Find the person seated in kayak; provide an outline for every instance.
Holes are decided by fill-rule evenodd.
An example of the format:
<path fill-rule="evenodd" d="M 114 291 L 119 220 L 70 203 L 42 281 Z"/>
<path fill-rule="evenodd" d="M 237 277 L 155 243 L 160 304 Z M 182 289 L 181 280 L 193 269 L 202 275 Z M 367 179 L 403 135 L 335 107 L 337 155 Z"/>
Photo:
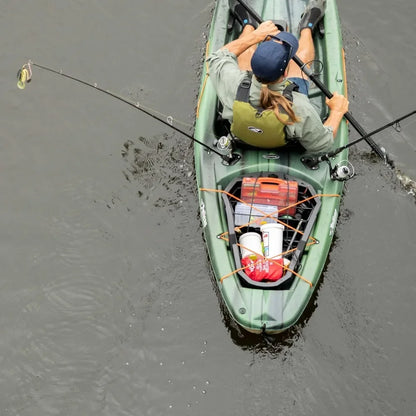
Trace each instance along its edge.
<path fill-rule="evenodd" d="M 292 59 L 296 52 L 303 62 L 310 62 L 314 60 L 315 54 L 313 35 L 314 30 L 324 14 L 326 0 L 311 0 L 299 24 L 299 40 L 289 32 L 280 31 L 272 21 L 263 22 L 258 26 L 241 4 L 232 5 L 231 12 L 242 25 L 242 32 L 238 39 L 232 41 L 208 57 L 209 75 L 223 108 L 222 117 L 231 121 L 231 131 L 236 137 L 252 146 L 263 148 L 274 148 L 283 146 L 289 143 L 300 143 L 307 153 L 312 154 L 324 153 L 332 150 L 334 139 L 343 116 L 348 110 L 348 99 L 335 91 L 332 98 L 326 100 L 329 110 L 329 115 L 324 123 L 307 97 L 309 84 L 300 68 Z M 251 71 L 254 75 L 251 79 Z"/>

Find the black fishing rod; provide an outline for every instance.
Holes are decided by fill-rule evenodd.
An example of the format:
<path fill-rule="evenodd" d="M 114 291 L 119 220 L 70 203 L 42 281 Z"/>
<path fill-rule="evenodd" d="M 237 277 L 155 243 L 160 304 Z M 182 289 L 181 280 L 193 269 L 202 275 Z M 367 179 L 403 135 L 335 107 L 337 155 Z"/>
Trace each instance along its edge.
<path fill-rule="evenodd" d="M 17 85 L 20 89 L 24 89 L 26 82 L 29 83 L 32 78 L 32 67 L 36 67 L 70 79 L 79 83 L 95 89 L 127 104 L 171 128 L 191 140 L 206 148 L 207 150 L 211 151 L 221 157 L 226 164 L 233 164 L 238 156 L 230 153 L 224 154 L 212 147 L 200 141 L 194 137 L 173 125 L 173 118 L 169 117 L 165 120 L 157 116 L 140 105 L 140 103 L 131 101 L 123 97 L 108 90 L 101 88 L 97 84 L 93 84 L 73 76 L 46 66 L 35 63 L 30 60 L 18 71 L 17 76 L 18 80 Z"/>
<path fill-rule="evenodd" d="M 385 151 L 380 148 L 372 139 L 370 136 L 352 115 L 349 111 L 343 115 L 357 131 L 361 135 L 363 140 L 365 140 L 369 144 L 372 149 L 381 159 L 390 164 L 392 163 L 388 157 Z M 318 87 L 324 94 L 329 99 L 333 97 L 333 95 L 325 85 L 321 81 L 306 65 L 296 54 L 292 59 L 301 69 Z M 243 0 L 237 0 L 255 20 L 260 24 L 263 22 L 262 18 Z"/>
<path fill-rule="evenodd" d="M 416 110 L 413 111 L 390 122 L 381 127 L 380 127 L 365 135 L 351 142 L 332 151 L 318 157 L 306 157 L 302 158 L 302 162 L 310 168 L 313 169 L 322 161 L 327 161 L 331 158 L 335 156 L 344 150 L 366 139 L 370 136 L 374 135 L 392 126 L 399 126 L 399 122 L 411 116 L 416 114 Z"/>

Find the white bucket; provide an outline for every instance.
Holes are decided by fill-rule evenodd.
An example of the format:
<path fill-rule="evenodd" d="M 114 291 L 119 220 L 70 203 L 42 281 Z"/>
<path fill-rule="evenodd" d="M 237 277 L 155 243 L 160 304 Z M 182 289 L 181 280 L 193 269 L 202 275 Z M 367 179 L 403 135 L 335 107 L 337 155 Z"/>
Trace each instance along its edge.
<path fill-rule="evenodd" d="M 283 247 L 283 235 L 284 225 L 277 223 L 269 224 L 263 224 L 260 228 L 262 233 L 264 249 L 264 256 L 267 258 L 272 258 L 277 259 L 281 258 Z"/>
<path fill-rule="evenodd" d="M 249 232 L 244 234 L 239 238 L 239 242 L 242 247 L 240 247 L 241 253 L 241 257 L 243 258 L 251 255 L 255 255 L 255 252 L 262 256 L 262 252 L 261 237 L 259 233 L 253 232 Z"/>

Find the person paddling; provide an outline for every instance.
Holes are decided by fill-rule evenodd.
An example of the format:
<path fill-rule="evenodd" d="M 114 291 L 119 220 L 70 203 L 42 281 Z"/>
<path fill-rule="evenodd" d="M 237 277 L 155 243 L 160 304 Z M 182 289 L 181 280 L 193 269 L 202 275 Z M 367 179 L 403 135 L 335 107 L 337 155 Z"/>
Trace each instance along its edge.
<path fill-rule="evenodd" d="M 324 124 L 308 98 L 309 81 L 305 79 L 300 68 L 292 59 L 296 53 L 305 62 L 313 62 L 315 55 L 313 36 L 315 30 L 325 13 L 326 0 L 311 0 L 303 15 L 299 24 L 299 40 L 291 33 L 279 30 L 272 21 L 263 22 L 258 26 L 241 4 L 231 1 L 230 8 L 231 13 L 242 26 L 242 31 L 238 39 L 232 41 L 207 57 L 210 77 L 222 106 L 222 117 L 231 121 L 231 131 L 237 138 L 250 145 L 262 148 L 277 148 L 293 143 L 299 143 L 308 154 L 320 154 L 332 150 L 339 125 L 349 106 L 348 100 L 342 95 L 335 92 L 332 98 L 326 100 L 329 110 L 329 115 Z"/>

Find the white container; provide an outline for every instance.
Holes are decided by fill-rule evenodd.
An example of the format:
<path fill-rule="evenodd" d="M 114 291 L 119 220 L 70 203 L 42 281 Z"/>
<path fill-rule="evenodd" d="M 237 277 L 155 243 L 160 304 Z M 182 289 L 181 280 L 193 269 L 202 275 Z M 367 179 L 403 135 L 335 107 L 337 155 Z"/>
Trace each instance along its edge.
<path fill-rule="evenodd" d="M 267 258 L 280 259 L 283 249 L 283 235 L 284 225 L 277 223 L 272 224 L 263 224 L 260 228 L 262 234 L 264 249 L 264 256 Z"/>
<path fill-rule="evenodd" d="M 262 256 L 262 250 L 261 237 L 259 233 L 253 232 L 249 232 L 242 235 L 239 239 L 241 254 L 241 259 L 248 256 L 257 254 Z"/>

